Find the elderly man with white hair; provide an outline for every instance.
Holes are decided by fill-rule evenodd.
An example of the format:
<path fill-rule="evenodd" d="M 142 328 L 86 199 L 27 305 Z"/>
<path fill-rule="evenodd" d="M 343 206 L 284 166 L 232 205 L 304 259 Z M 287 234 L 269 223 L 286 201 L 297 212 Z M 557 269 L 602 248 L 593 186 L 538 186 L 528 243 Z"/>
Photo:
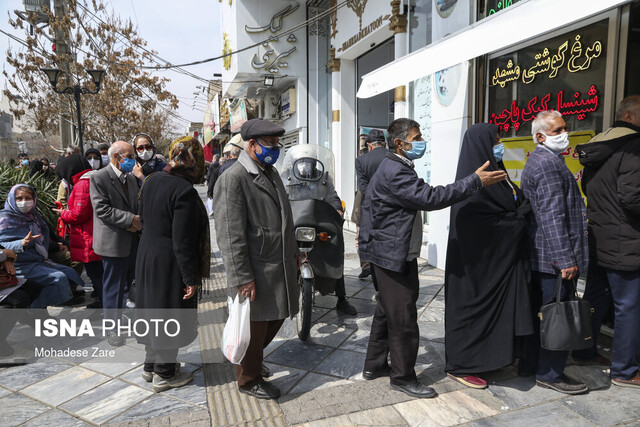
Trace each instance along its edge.
<path fill-rule="evenodd" d="M 138 187 L 136 180 L 131 173 L 136 163 L 134 147 L 126 141 L 118 141 L 110 146 L 108 153 L 110 160 L 110 165 L 96 171 L 90 178 L 90 195 L 93 208 L 93 250 L 102 257 L 103 269 L 103 292 L 102 299 L 106 317 L 113 320 L 117 319 L 123 306 L 125 287 L 135 270 L 135 260 L 138 241 L 137 233 L 142 227 L 138 211 L 137 199 Z M 115 346 L 124 345 L 124 337 L 111 333 L 109 343 Z"/>
<path fill-rule="evenodd" d="M 569 142 L 566 123 L 559 111 L 550 110 L 539 113 L 532 123 L 532 137 L 538 145 L 525 164 L 521 180 L 522 189 L 526 198 L 530 200 L 533 214 L 528 221 L 528 229 L 532 275 L 533 309 L 537 313 L 540 307 L 552 301 L 557 278 L 561 273 L 565 290 L 570 280 L 578 277 L 581 272 L 586 272 L 588 260 L 586 209 L 575 178 L 567 166 L 561 153 L 567 149 Z M 536 375 L 536 382 L 538 386 L 567 394 L 580 394 L 588 391 L 588 387 L 567 377 L 563 372 L 569 352 L 541 349 L 539 341 L 539 328 L 533 328 L 537 331 L 532 337 L 526 356 L 520 360 L 519 375 Z"/>

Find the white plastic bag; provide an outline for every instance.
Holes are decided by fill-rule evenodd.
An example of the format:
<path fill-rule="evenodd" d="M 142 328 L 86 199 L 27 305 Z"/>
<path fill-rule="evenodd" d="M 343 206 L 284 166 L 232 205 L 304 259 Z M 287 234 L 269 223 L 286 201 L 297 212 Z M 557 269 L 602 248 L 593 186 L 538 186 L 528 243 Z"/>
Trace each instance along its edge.
<path fill-rule="evenodd" d="M 207 212 L 210 216 L 213 211 L 213 201 L 211 198 L 207 198 L 205 205 L 206 207 Z"/>
<path fill-rule="evenodd" d="M 232 364 L 240 364 L 246 353 L 250 340 L 250 302 L 247 297 L 241 304 L 239 300 L 239 295 L 236 295 L 235 299 L 228 297 L 229 318 L 226 323 L 222 336 L 222 340 L 221 347 L 224 355 Z"/>

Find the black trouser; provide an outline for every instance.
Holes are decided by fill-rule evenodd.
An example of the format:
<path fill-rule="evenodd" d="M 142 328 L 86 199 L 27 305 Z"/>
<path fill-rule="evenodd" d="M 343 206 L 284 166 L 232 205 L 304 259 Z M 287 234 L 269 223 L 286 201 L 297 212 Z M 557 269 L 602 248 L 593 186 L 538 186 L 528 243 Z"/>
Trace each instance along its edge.
<path fill-rule="evenodd" d="M 265 321 L 250 321 L 250 342 L 244 357 L 239 365 L 235 365 L 237 377 L 237 383 L 239 387 L 251 387 L 262 380 L 261 374 L 264 350 L 273 340 L 284 322 L 284 319 L 279 320 Z"/>
<path fill-rule="evenodd" d="M 0 301 L 0 305 L 13 307 L 11 308 L 25 309 L 30 305 L 33 300 L 39 296 L 42 286 L 34 282 L 27 280 L 23 285 L 13 291 Z M 0 341 L 4 341 L 7 337 L 15 325 L 15 321 L 9 322 L 0 322 Z M 22 317 L 20 315 L 20 322 L 29 321 L 26 310 Z"/>
<path fill-rule="evenodd" d="M 611 292 L 606 272 L 603 268 L 597 265 L 597 259 L 590 258 L 584 294 L 583 299 L 589 302 L 593 309 L 593 313 L 591 318 L 592 324 L 592 330 L 593 344 L 591 348 L 581 350 L 573 351 L 572 355 L 579 359 L 589 360 L 594 358 L 598 355 L 597 348 L 601 325 L 604 319 L 609 312 L 611 307 Z"/>
<path fill-rule="evenodd" d="M 145 351 L 146 353 L 144 366 L 143 368 L 145 372 L 152 372 L 165 379 L 174 376 L 175 372 L 175 365 L 177 361 L 178 348 L 174 349 L 155 349 L 149 345 L 145 345 Z"/>
<path fill-rule="evenodd" d="M 346 290 L 345 285 L 344 274 L 341 278 L 336 281 L 335 290 L 335 295 L 339 298 L 337 299 L 342 299 L 346 298 Z"/>
<path fill-rule="evenodd" d="M 102 261 L 98 260 L 99 261 L 94 261 L 85 263 L 85 268 L 87 275 L 90 279 L 93 285 L 94 291 L 96 292 L 98 301 L 102 302 L 103 277 L 104 271 Z"/>
<path fill-rule="evenodd" d="M 418 352 L 419 340 L 419 334 L 416 303 L 419 295 L 419 284 L 417 264 L 417 259 L 406 263 L 403 272 L 396 272 L 371 264 L 373 270 L 376 274 L 380 293 L 372 323 L 364 370 L 369 371 L 375 371 L 386 365 L 388 353 L 391 358 L 391 372 L 390 379 L 392 383 L 402 385 L 413 383 L 417 381 L 414 369 Z"/>

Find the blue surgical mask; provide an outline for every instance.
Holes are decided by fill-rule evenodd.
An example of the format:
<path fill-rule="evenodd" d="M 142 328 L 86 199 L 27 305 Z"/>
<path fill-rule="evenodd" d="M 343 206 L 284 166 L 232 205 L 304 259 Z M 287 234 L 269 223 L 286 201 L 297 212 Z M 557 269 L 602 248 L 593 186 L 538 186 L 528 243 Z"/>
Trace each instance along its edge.
<path fill-rule="evenodd" d="M 498 163 L 502 160 L 504 152 L 504 146 L 503 142 L 493 146 L 493 153 L 495 158 Z"/>
<path fill-rule="evenodd" d="M 411 160 L 415 160 L 421 158 L 424 154 L 426 150 L 426 141 L 411 141 L 413 142 L 402 141 L 408 144 L 412 144 L 412 149 L 405 152 L 406 156 Z"/>
<path fill-rule="evenodd" d="M 274 148 L 272 147 L 267 147 L 261 144 L 256 140 L 258 144 L 262 149 L 262 153 L 255 152 L 256 158 L 262 163 L 271 165 L 277 162 L 280 152 L 280 146 Z"/>
<path fill-rule="evenodd" d="M 28 159 L 25 159 L 21 160 L 21 165 L 26 166 L 30 165 L 29 164 L 29 160 Z"/>
<path fill-rule="evenodd" d="M 134 170 L 133 169 L 136 164 L 136 160 L 135 159 L 123 158 L 123 162 L 120 165 L 121 170 L 126 173 L 130 173 Z"/>

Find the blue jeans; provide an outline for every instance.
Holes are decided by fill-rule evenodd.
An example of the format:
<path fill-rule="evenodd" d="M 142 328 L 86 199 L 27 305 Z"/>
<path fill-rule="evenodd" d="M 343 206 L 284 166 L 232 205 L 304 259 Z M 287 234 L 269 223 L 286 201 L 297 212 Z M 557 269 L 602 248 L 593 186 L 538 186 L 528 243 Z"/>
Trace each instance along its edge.
<path fill-rule="evenodd" d="M 25 277 L 29 280 L 34 282 L 42 286 L 40 294 L 31 304 L 30 308 L 45 308 L 50 305 L 58 305 L 71 299 L 73 296 L 71 291 L 70 282 L 79 285 L 83 285 L 81 278 L 72 268 L 55 263 L 43 262 L 33 267 Z"/>
<path fill-rule="evenodd" d="M 632 379 L 638 372 L 640 344 L 640 271 L 631 272 L 605 269 L 611 291 L 615 312 L 614 341 L 613 339 L 611 374 L 611 378 Z"/>

